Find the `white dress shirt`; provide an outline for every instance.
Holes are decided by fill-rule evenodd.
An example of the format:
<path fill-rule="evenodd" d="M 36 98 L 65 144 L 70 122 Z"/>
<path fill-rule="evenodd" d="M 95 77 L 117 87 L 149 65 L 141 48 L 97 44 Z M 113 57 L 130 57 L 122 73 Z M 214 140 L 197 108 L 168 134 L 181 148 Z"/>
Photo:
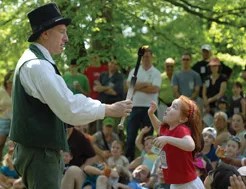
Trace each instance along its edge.
<path fill-rule="evenodd" d="M 35 98 L 39 99 L 42 103 L 47 104 L 50 108 L 63 122 L 68 123 L 72 125 L 77 125 L 86 124 L 95 120 L 99 119 L 103 119 L 105 115 L 105 104 L 103 104 L 99 101 L 87 97 L 82 94 L 78 94 L 74 95 L 67 86 L 62 77 L 56 74 L 53 66 L 45 60 L 35 59 L 24 64 L 20 70 L 20 81 L 26 92 L 26 93 Z M 41 51 L 47 60 L 55 64 L 50 54 L 46 48 L 39 44 L 34 43 Z M 27 49 L 22 56 L 18 62 L 17 67 L 24 61 L 22 60 L 27 60 L 27 58 L 34 57 L 33 53 L 28 49 Z"/>

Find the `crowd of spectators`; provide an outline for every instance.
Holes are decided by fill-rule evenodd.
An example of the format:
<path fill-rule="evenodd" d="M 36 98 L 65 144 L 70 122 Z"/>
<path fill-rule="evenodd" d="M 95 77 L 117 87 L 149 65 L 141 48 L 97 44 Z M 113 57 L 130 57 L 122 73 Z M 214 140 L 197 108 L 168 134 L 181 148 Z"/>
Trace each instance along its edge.
<path fill-rule="evenodd" d="M 246 101 L 245 97 L 246 75 L 246 67 L 242 69 L 238 80 L 231 80 L 232 69 L 218 58 L 213 56 L 211 46 L 207 44 L 201 46 L 202 60 L 192 64 L 192 55 L 185 51 L 181 56 L 181 70 L 176 70 L 178 59 L 170 58 L 165 59 L 163 66 L 164 70 L 162 74 L 152 63 L 153 53 L 148 46 L 145 50 L 139 70 L 138 77 L 133 98 L 133 109 L 126 122 L 124 130 L 126 137 L 125 141 L 120 141 L 119 132 L 117 126 L 120 120 L 108 117 L 101 121 L 97 121 L 88 125 L 67 125 L 67 139 L 70 148 L 70 152 L 63 152 L 65 166 L 61 189 L 85 189 L 104 188 L 143 189 L 147 188 L 160 189 L 167 189 L 171 187 L 163 177 L 159 155 L 153 149 L 153 140 L 156 136 L 148 115 L 148 110 L 152 101 L 158 104 L 156 115 L 161 120 L 167 108 L 171 105 L 173 100 L 183 95 L 188 97 L 197 104 L 202 114 L 203 128 L 201 135 L 203 146 L 202 150 L 196 154 L 193 164 L 206 189 L 213 188 L 226 188 L 231 187 L 232 189 L 245 188 L 246 172 Z M 134 70 L 130 70 L 129 75 L 123 75 L 116 57 L 112 57 L 107 64 L 101 64 L 98 56 L 94 56 L 91 65 L 82 72 L 78 72 L 79 66 L 74 58 L 71 62 L 68 72 L 62 76 L 73 93 L 81 93 L 94 99 L 98 99 L 104 103 L 110 104 L 125 98 L 124 82 L 129 83 Z M 25 188 L 11 164 L 2 164 L 0 179 L 0 185 L 4 188 Z M 7 99 L 0 98 L 1 113 L 0 122 L 4 118 L 2 108 Z M 12 171 L 14 175 L 7 175 L 5 167 Z M 228 83 L 232 83 L 232 89 L 228 88 Z M 178 160 L 183 157 L 174 157 Z M 7 185 L 3 182 L 5 178 Z"/>

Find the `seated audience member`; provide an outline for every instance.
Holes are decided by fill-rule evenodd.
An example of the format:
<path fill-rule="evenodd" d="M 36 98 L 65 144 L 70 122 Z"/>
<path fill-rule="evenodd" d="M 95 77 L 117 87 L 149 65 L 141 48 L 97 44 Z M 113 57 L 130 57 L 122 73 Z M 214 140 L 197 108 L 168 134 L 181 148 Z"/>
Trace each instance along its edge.
<path fill-rule="evenodd" d="M 204 142 L 204 146 L 202 150 L 202 154 L 204 155 L 210 160 L 213 167 L 214 168 L 215 168 L 219 159 L 216 154 L 216 149 L 214 145 L 215 137 L 216 139 L 217 134 L 216 130 L 212 127 L 207 127 L 203 129 L 202 133 Z"/>
<path fill-rule="evenodd" d="M 6 143 L 8 150 L 4 157 L 2 162 L 2 166 L 0 168 L 0 188 L 7 189 L 24 189 L 25 187 L 21 179 L 15 170 L 13 164 L 13 156 L 14 146 L 14 142 L 10 140 L 9 139 Z"/>
<path fill-rule="evenodd" d="M 106 117 L 103 121 L 103 126 L 101 131 L 97 131 L 93 136 L 92 142 L 96 153 L 102 161 L 106 161 L 111 155 L 110 151 L 112 143 L 115 140 L 119 140 L 119 136 L 113 131 L 113 127 L 116 125 L 114 119 L 109 117 Z"/>
<path fill-rule="evenodd" d="M 85 180 L 85 176 L 82 170 L 85 165 L 90 165 L 96 162 L 97 160 L 95 152 L 91 143 L 80 131 L 76 130 L 73 126 L 69 125 L 67 129 L 68 143 L 71 153 L 73 157 L 70 161 L 70 165 L 68 169 L 66 171 L 64 175 L 62 180 L 61 189 L 81 189 L 82 184 Z"/>
<path fill-rule="evenodd" d="M 217 156 L 220 158 L 224 156 L 225 156 L 232 159 L 240 159 L 241 161 L 242 157 L 243 156 L 239 155 L 239 151 L 241 146 L 240 140 L 239 138 L 235 136 L 231 136 L 228 140 L 226 145 L 225 148 L 218 146 L 218 148 L 216 152 Z M 238 168 L 237 166 L 236 168 Z"/>
<path fill-rule="evenodd" d="M 142 128 L 138 134 L 135 141 L 135 144 L 137 148 L 140 152 L 143 152 L 145 150 L 144 147 L 144 139 L 147 135 L 148 137 L 148 134 L 151 129 L 150 127 L 146 126 Z"/>
<path fill-rule="evenodd" d="M 71 152 L 62 152 L 63 156 L 64 166 L 64 170 L 63 174 L 65 174 L 66 170 L 72 165 L 70 163 L 73 157 Z"/>
<path fill-rule="evenodd" d="M 126 168 L 129 166 L 129 162 L 127 158 L 123 155 L 123 143 L 118 140 L 117 140 L 113 141 L 113 142 L 111 146 L 111 155 L 107 160 L 107 164 L 108 164 L 110 168 L 114 168 L 118 166 L 120 166 Z"/>
<path fill-rule="evenodd" d="M 235 168 L 232 166 L 225 164 L 221 164 L 214 170 L 209 172 L 208 175 L 205 180 L 204 183 L 206 189 L 227 189 L 231 186 L 230 183 L 230 177 L 234 175 L 238 176 L 240 175 L 236 168 Z"/>
<path fill-rule="evenodd" d="M 229 115 L 229 107 L 227 97 L 224 96 L 222 97 L 216 101 L 216 107 L 217 111 L 221 111 L 226 113 L 228 117 Z"/>
<path fill-rule="evenodd" d="M 230 105 L 229 112 L 229 117 L 231 117 L 235 114 L 237 113 L 242 114 L 246 119 L 246 101 L 244 97 L 243 91 L 243 87 L 241 83 L 239 82 L 234 82 L 232 88 L 232 96 L 229 101 Z"/>
<path fill-rule="evenodd" d="M 244 156 L 245 158 L 246 156 L 246 140 L 245 135 L 246 137 L 246 131 L 245 124 L 246 122 L 243 116 L 244 115 L 237 113 L 239 114 L 234 114 L 232 117 L 231 126 L 232 128 L 235 132 L 235 136 L 237 136 L 240 140 L 241 143 L 240 154 Z"/>
<path fill-rule="evenodd" d="M 228 139 L 231 134 L 229 133 L 228 128 L 228 122 L 227 124 L 228 116 L 227 117 L 226 113 L 219 111 L 220 112 L 216 112 L 214 116 L 214 128 L 216 129 L 217 135 L 214 143 L 215 147 L 220 146 L 225 146 Z"/>
<path fill-rule="evenodd" d="M 147 189 L 147 186 L 146 188 L 148 181 L 149 183 L 150 171 L 147 166 L 143 165 L 138 165 L 140 166 L 136 167 L 132 173 L 132 175 L 133 179 L 129 182 L 128 186 L 132 189 Z"/>
<path fill-rule="evenodd" d="M 134 170 L 137 166 L 142 165 L 146 165 L 150 171 L 151 170 L 152 170 L 153 165 L 159 154 L 155 154 L 152 150 L 152 144 L 154 137 L 152 136 L 146 136 L 143 138 L 141 138 L 145 135 L 141 133 L 143 133 L 147 134 L 149 130 L 149 128 L 148 127 L 144 127 L 140 132 L 140 133 L 136 139 L 136 145 L 139 149 L 143 149 L 141 151 L 141 155 L 133 160 L 130 164 L 128 168 L 130 169 L 128 170 Z M 140 145 L 140 140 L 141 142 L 142 145 Z"/>

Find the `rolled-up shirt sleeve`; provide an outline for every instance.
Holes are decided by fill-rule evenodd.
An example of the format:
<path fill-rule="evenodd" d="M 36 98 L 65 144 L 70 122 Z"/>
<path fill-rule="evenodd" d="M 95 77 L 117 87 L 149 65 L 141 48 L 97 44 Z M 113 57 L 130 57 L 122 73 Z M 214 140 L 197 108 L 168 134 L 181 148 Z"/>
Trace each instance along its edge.
<path fill-rule="evenodd" d="M 82 94 L 73 94 L 67 86 L 63 79 L 60 75 L 56 74 L 53 66 L 48 62 L 44 60 L 32 60 L 32 61 L 25 63 L 20 70 L 20 77 L 21 83 L 28 94 L 33 97 L 39 99 L 42 103 L 47 104 L 54 113 L 64 122 L 73 125 L 87 124 L 88 123 L 98 119 L 103 119 L 105 115 L 105 104 L 103 104 L 99 101 L 87 97 Z"/>

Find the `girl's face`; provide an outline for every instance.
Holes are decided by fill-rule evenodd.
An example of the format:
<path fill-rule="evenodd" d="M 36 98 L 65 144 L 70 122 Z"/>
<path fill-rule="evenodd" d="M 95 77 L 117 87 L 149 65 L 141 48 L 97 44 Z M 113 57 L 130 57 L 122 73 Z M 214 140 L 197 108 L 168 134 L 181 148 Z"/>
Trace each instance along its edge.
<path fill-rule="evenodd" d="M 63 156 L 64 162 L 65 164 L 69 164 L 69 163 L 72 159 L 72 155 L 68 152 L 63 152 Z"/>
<path fill-rule="evenodd" d="M 172 105 L 171 106 L 167 108 L 166 112 L 165 112 L 163 117 L 163 121 L 171 126 L 174 125 L 178 125 L 180 123 L 181 117 L 181 100 L 179 99 L 175 99 L 172 103 Z"/>
<path fill-rule="evenodd" d="M 232 128 L 234 129 L 236 133 L 240 132 L 244 130 L 244 124 L 243 120 L 241 116 L 237 114 L 234 114 L 232 118 L 232 122 L 231 125 L 232 123 Z"/>
<path fill-rule="evenodd" d="M 122 148 L 120 144 L 116 142 L 113 142 L 111 148 L 111 152 L 112 156 L 117 157 L 119 157 L 122 153 Z"/>
<path fill-rule="evenodd" d="M 237 142 L 231 139 L 227 142 L 225 149 L 226 156 L 233 158 L 237 156 L 239 150 L 239 146 Z"/>
<path fill-rule="evenodd" d="M 235 85 L 233 85 L 232 89 L 233 95 L 240 95 L 240 94 L 242 90 L 241 88 Z"/>
<path fill-rule="evenodd" d="M 150 138 L 144 141 L 144 149 L 146 153 L 153 152 L 151 151 L 153 139 L 151 138 Z"/>
<path fill-rule="evenodd" d="M 211 134 L 207 133 L 205 133 L 203 134 L 204 144 L 206 146 L 210 146 L 212 143 L 213 145 L 214 139 Z"/>

